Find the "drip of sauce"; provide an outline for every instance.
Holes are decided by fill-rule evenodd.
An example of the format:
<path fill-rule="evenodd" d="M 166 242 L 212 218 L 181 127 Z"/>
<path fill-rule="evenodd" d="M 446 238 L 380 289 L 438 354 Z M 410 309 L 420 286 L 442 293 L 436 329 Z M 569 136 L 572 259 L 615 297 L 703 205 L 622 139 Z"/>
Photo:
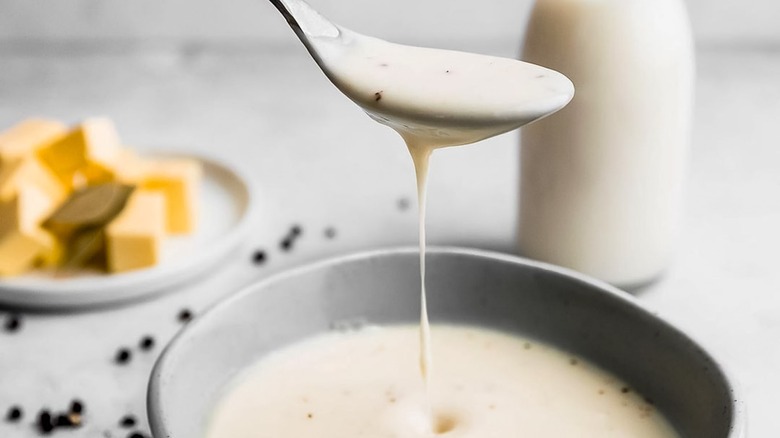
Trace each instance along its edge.
<path fill-rule="evenodd" d="M 430 327 L 427 308 L 425 277 L 426 269 L 426 245 L 425 224 L 428 169 L 432 149 L 424 147 L 416 147 L 411 143 L 407 144 L 414 163 L 416 177 L 418 201 L 418 216 L 420 259 L 421 305 L 420 318 L 420 356 L 419 360 L 421 373 L 426 390 L 429 414 L 431 412 L 429 388 L 433 364 L 430 335 Z"/>
<path fill-rule="evenodd" d="M 323 71 L 344 94 L 364 109 L 371 118 L 396 130 L 406 143 L 414 163 L 418 192 L 421 298 L 420 339 L 420 369 L 425 386 L 429 389 L 432 370 L 431 339 L 427 312 L 425 280 L 425 217 L 428 168 L 431 155 L 435 149 L 473 143 L 514 129 L 557 111 L 570 102 L 574 92 L 572 83 L 560 73 L 538 66 L 515 60 L 453 51 L 399 45 L 339 28 L 340 36 L 338 45 L 327 39 L 318 43 L 317 49 Z"/>

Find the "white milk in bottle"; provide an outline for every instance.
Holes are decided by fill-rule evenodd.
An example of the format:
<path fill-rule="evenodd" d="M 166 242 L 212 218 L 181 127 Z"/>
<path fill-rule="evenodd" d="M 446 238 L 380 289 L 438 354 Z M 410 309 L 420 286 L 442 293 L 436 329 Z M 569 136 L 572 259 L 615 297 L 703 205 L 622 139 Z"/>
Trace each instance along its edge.
<path fill-rule="evenodd" d="M 522 131 L 519 241 L 521 253 L 529 257 L 565 266 L 624 287 L 640 285 L 658 277 L 668 264 L 676 238 L 689 143 L 694 70 L 693 44 L 686 10 L 682 0 L 537 0 L 529 24 L 522 59 L 562 72 L 573 81 L 577 93 L 568 107 Z"/>

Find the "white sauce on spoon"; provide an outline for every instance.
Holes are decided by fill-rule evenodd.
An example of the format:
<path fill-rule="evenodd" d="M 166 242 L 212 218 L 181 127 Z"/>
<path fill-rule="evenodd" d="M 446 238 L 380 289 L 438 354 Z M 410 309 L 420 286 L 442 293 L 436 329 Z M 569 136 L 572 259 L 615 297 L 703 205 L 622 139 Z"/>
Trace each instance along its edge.
<path fill-rule="evenodd" d="M 517 128 L 559 110 L 572 99 L 574 92 L 573 84 L 562 74 L 539 66 L 511 59 L 444 50 L 399 45 L 339 28 L 340 37 L 318 39 L 315 48 L 323 71 L 343 93 L 361 107 L 375 120 L 396 130 L 405 140 L 414 162 L 418 189 L 421 289 L 420 366 L 424 382 L 428 387 L 432 369 L 432 360 L 425 288 L 425 227 L 426 193 L 429 159 L 434 149 L 473 143 Z"/>
<path fill-rule="evenodd" d="M 453 51 L 400 45 L 342 29 L 340 39 L 319 39 L 316 48 L 324 72 L 339 89 L 377 121 L 398 131 L 411 147 L 434 148 L 468 144 L 512 130 L 559 110 L 572 99 L 574 92 L 573 84 L 561 73 L 517 60 Z"/>

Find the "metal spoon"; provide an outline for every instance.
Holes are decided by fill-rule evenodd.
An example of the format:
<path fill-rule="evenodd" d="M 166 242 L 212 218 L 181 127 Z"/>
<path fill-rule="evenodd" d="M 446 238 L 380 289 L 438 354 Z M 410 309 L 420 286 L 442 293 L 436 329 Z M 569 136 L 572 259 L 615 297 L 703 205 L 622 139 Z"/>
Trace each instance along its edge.
<path fill-rule="evenodd" d="M 559 110 L 572 99 L 574 92 L 573 84 L 560 73 L 538 66 L 514 60 L 467 53 L 400 45 L 363 35 L 332 23 L 302 0 L 270 0 L 283 16 L 325 74 L 339 90 L 361 107 L 375 120 L 396 130 L 408 141 L 413 137 L 435 147 L 450 146 L 471 143 L 517 128 Z"/>

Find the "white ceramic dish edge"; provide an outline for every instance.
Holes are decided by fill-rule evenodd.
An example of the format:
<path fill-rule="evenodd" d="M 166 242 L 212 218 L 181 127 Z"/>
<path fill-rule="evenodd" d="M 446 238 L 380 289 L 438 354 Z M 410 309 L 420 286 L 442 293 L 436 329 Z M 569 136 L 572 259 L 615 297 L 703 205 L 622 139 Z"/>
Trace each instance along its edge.
<path fill-rule="evenodd" d="M 194 158 L 213 169 L 231 176 L 234 182 L 239 184 L 245 207 L 240 219 L 229 232 L 210 247 L 208 252 L 191 263 L 173 263 L 169 266 L 165 266 L 165 271 L 162 275 L 154 268 L 112 276 L 75 278 L 66 280 L 56 286 L 56 290 L 48 290 L 39 287 L 40 282 L 16 282 L 12 279 L 0 283 L 0 304 L 14 307 L 41 310 L 79 310 L 127 303 L 170 291 L 175 286 L 197 278 L 221 262 L 225 255 L 239 246 L 247 233 L 256 214 L 257 194 L 253 192 L 251 181 L 245 173 L 217 159 L 204 154 L 165 152 L 151 154 L 160 157 L 179 157 Z"/>

